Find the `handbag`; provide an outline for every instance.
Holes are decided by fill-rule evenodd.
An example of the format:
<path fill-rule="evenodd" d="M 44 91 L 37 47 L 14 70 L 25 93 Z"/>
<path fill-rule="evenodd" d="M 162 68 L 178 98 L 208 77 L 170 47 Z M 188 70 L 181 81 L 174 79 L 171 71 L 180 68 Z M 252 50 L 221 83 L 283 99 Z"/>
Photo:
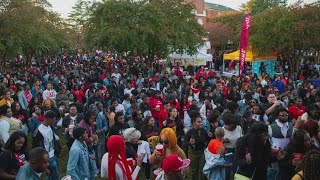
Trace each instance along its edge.
<path fill-rule="evenodd" d="M 253 173 L 251 177 L 251 178 L 240 174 L 238 173 L 239 167 L 239 165 L 236 172 L 234 175 L 234 180 L 252 180 L 255 174 L 256 168 L 255 168 Z"/>

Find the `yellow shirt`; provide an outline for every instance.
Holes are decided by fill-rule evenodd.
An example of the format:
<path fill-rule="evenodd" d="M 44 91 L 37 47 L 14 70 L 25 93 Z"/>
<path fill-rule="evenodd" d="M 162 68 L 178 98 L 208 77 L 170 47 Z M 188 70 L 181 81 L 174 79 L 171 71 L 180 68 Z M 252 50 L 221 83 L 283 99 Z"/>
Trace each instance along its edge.
<path fill-rule="evenodd" d="M 303 174 L 303 172 L 301 171 L 299 172 L 293 176 L 291 180 L 302 180 Z M 301 176 L 300 177 L 300 175 L 301 175 Z"/>

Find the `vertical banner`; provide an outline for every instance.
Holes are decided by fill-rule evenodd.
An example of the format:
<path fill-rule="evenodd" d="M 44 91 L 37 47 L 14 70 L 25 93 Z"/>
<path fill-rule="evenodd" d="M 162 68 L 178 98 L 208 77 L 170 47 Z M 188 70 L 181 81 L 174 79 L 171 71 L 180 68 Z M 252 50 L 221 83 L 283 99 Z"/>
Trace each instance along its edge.
<path fill-rule="evenodd" d="M 249 36 L 251 20 L 251 13 L 250 13 L 246 15 L 242 25 L 242 28 L 240 42 L 240 47 L 239 64 L 239 77 L 241 76 L 244 69 L 246 56 L 247 47 L 248 47 Z"/>

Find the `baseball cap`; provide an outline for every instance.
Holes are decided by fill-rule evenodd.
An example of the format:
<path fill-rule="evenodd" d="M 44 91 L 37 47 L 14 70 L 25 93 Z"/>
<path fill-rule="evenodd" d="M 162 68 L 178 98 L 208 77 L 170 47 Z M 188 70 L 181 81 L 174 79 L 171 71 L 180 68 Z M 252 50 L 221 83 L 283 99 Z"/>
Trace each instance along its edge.
<path fill-rule="evenodd" d="M 164 159 L 162 164 L 162 168 L 165 173 L 169 173 L 171 172 L 173 173 L 178 171 L 190 165 L 190 160 L 189 159 L 185 159 L 183 160 L 179 157 L 176 155 L 170 155 Z"/>

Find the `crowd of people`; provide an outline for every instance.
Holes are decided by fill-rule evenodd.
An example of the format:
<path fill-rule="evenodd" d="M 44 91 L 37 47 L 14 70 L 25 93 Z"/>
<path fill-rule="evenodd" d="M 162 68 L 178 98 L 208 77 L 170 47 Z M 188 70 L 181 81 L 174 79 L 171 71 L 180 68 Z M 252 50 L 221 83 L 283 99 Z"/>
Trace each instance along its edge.
<path fill-rule="evenodd" d="M 13 66 L 0 74 L 0 140 L 1 144 L 0 161 L 0 179 L 36 180 L 45 176 L 49 179 L 57 180 L 63 177 L 75 180 L 91 180 L 99 176 L 111 180 L 151 179 L 164 180 L 178 179 L 203 180 L 247 179 L 272 180 L 317 180 L 320 176 L 320 131 L 319 127 L 320 109 L 319 72 L 311 61 L 299 66 L 299 71 L 293 74 L 284 69 L 282 74 L 278 74 L 273 77 L 263 72 L 259 78 L 256 74 L 245 74 L 240 77 L 225 77 L 211 68 L 190 66 L 186 67 L 172 65 L 151 67 L 145 58 L 120 58 L 109 52 L 98 52 L 92 55 L 80 53 L 73 55 L 64 54 L 25 66 Z M 61 156 L 68 156 L 66 175 L 59 172 L 59 167 L 63 165 L 58 161 Z"/>

